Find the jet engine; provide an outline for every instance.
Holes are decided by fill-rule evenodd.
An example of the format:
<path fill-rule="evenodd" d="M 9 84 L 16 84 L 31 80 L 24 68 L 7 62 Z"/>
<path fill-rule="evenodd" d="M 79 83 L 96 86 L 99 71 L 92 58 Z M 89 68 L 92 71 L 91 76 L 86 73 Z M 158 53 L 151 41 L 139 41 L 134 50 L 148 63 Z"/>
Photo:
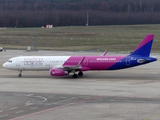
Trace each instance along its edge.
<path fill-rule="evenodd" d="M 51 69 L 50 70 L 50 75 L 53 76 L 62 76 L 70 74 L 67 72 L 69 71 L 64 71 L 63 69 L 53 68 Z"/>

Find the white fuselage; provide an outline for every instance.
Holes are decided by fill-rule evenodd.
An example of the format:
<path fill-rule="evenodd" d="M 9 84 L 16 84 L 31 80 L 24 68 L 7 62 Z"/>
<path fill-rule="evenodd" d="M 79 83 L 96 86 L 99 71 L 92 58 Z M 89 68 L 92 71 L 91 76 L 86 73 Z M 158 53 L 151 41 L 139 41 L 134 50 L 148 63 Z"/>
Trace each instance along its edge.
<path fill-rule="evenodd" d="M 55 67 L 62 66 L 65 62 L 70 56 L 21 56 L 19 57 L 11 58 L 9 61 L 3 64 L 3 67 L 11 70 L 35 70 L 39 71 L 44 70 L 49 70 L 53 67 Z"/>

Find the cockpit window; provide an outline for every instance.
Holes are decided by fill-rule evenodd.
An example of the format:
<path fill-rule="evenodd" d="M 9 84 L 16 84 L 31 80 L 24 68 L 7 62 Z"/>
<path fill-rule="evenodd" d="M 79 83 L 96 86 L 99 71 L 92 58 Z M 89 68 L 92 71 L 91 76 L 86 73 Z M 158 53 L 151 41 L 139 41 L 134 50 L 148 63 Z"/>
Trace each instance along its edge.
<path fill-rule="evenodd" d="M 10 63 L 12 63 L 12 60 L 7 61 Z"/>

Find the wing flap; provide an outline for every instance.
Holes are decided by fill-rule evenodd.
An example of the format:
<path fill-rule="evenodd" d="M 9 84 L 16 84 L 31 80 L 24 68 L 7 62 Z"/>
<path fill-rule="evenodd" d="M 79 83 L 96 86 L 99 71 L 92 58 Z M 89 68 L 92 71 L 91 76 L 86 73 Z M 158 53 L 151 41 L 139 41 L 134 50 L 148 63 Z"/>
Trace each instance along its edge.
<path fill-rule="evenodd" d="M 79 66 L 63 66 L 63 69 L 68 70 L 80 70 L 82 68 Z"/>

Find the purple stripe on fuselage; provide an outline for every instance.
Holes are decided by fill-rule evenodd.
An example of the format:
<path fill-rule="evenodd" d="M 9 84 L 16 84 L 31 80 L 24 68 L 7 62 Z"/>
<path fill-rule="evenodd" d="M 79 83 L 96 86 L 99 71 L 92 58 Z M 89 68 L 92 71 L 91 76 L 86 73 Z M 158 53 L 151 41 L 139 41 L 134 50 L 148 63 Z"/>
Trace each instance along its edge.
<path fill-rule="evenodd" d="M 119 62 L 124 58 L 126 57 L 124 56 L 85 56 L 85 58 L 81 64 L 82 69 L 81 69 L 82 71 L 93 70 L 106 70 L 118 62 Z M 78 65 L 78 63 L 82 60 L 84 56 L 72 56 L 62 65 L 65 66 L 74 66 Z"/>
<path fill-rule="evenodd" d="M 136 48 L 134 51 L 134 52 L 149 42 L 153 40 L 154 36 L 154 34 L 150 34 L 146 36 L 143 40 Z"/>

